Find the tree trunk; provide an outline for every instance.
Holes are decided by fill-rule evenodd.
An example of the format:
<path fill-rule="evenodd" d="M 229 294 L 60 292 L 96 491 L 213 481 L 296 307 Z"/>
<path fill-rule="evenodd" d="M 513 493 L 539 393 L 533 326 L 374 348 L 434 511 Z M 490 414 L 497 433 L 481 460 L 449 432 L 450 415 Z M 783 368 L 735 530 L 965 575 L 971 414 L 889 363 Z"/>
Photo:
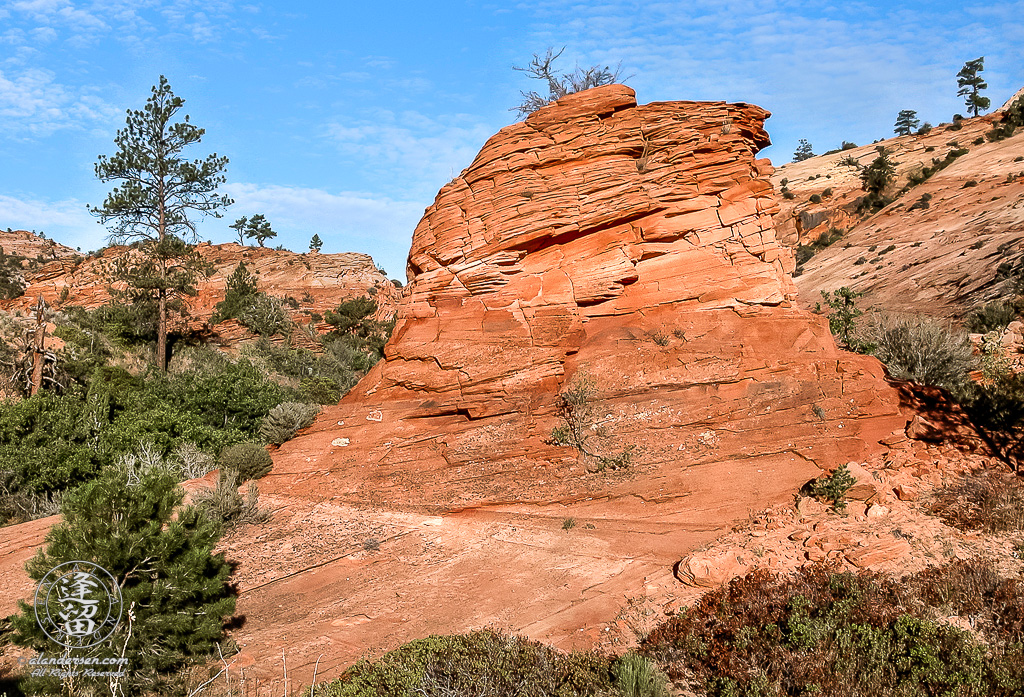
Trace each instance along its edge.
<path fill-rule="evenodd" d="M 46 328 L 45 319 L 45 304 L 40 294 L 37 305 L 35 308 L 37 325 L 32 348 L 33 358 L 33 366 L 30 391 L 30 396 L 36 395 L 41 388 L 45 358 L 45 334 Z"/>
<path fill-rule="evenodd" d="M 156 362 L 158 367 L 162 372 L 166 372 L 168 367 L 167 358 L 167 320 L 166 293 L 165 289 L 160 289 L 159 302 L 159 312 Z"/>
<path fill-rule="evenodd" d="M 32 382 L 30 390 L 30 395 L 36 395 L 41 388 L 45 355 L 44 351 L 45 329 L 45 324 L 40 324 L 36 332 L 33 350 L 33 363 Z"/>
<path fill-rule="evenodd" d="M 158 323 L 157 352 L 156 360 L 158 368 L 161 372 L 167 372 L 167 315 L 166 298 L 167 292 L 166 279 L 167 275 L 166 260 L 162 255 L 162 247 L 166 232 L 166 220 L 165 216 L 166 196 L 163 177 L 161 176 L 158 187 L 159 201 L 159 219 L 157 252 L 159 260 L 160 278 L 161 283 L 158 293 L 159 312 Z"/>

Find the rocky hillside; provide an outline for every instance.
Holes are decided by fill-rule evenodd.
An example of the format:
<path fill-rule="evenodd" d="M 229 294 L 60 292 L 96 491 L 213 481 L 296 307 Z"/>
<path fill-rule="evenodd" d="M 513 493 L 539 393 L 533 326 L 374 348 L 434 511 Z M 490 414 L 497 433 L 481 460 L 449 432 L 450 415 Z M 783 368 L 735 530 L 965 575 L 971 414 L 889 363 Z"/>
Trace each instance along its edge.
<path fill-rule="evenodd" d="M 196 247 L 200 255 L 212 265 L 213 273 L 198 283 L 198 296 L 189 299 L 189 329 L 203 330 L 213 314 L 216 304 L 224 299 L 227 280 L 241 261 L 256 275 L 259 290 L 287 301 L 286 308 L 293 323 L 308 324 L 314 315 L 323 315 L 344 300 L 370 294 L 378 304 L 376 320 L 390 319 L 394 314 L 401 291 L 377 269 L 370 255 L 355 253 L 323 254 L 294 252 L 229 243 L 219 245 L 201 244 Z M 31 257 L 23 274 L 25 288 L 23 296 L 8 300 L 0 300 L 0 308 L 9 312 L 27 314 L 40 294 L 50 306 L 75 305 L 92 309 L 109 301 L 107 270 L 114 261 L 130 251 L 123 247 L 110 247 L 95 255 L 85 257 L 71 249 L 23 231 L 0 234 L 0 247 L 7 253 Z M 223 339 L 229 346 L 250 334 L 236 322 L 230 321 L 213 328 L 211 340 Z M 315 326 L 321 331 L 331 330 L 331 326 L 319 321 Z"/>
<path fill-rule="evenodd" d="M 862 304 L 897 311 L 924 313 L 943 317 L 961 317 L 975 305 L 999 295 L 1002 277 L 997 274 L 1001 265 L 1019 263 L 1024 252 L 1024 130 L 1007 139 L 991 142 L 985 136 L 999 122 L 1011 102 L 990 115 L 939 125 L 923 135 L 908 135 L 784 165 L 771 176 L 774 185 L 782 194 L 775 224 L 781 240 L 789 246 L 808 245 L 822 237 L 842 230 L 842 237 L 807 261 L 796 279 L 802 301 L 809 305 L 820 299 L 820 291 L 847 286 L 866 294 Z M 891 204 L 865 219 L 855 211 L 863 193 L 859 172 L 875 158 L 881 145 L 897 164 L 893 193 L 907 187 Z M 926 168 L 938 170 L 922 181 Z"/>
<path fill-rule="evenodd" d="M 1019 572 L 1008 542 L 959 533 L 927 513 L 928 492 L 968 467 L 995 464 L 944 396 L 892 384 L 875 358 L 838 351 L 825 318 L 798 306 L 792 250 L 780 243 L 772 220 L 781 217 L 769 162 L 755 156 L 769 141 L 763 125 L 769 113 L 748 103 L 672 102 L 638 105 L 633 90 L 614 84 L 566 97 L 494 135 L 462 174 L 443 188 L 414 231 L 409 260 L 410 284 L 402 294 L 385 356 L 337 405 L 324 407 L 314 424 L 273 452 L 273 471 L 259 482 L 262 504 L 274 512 L 269 523 L 235 529 L 220 546 L 237 565 L 238 611 L 246 620 L 232 635 L 242 649 L 232 667 L 264 685 L 281 680 L 284 654 L 291 685 L 335 676 L 361 656 L 383 652 L 415 638 L 488 626 L 527 635 L 565 649 L 600 646 L 615 650 L 707 588 L 755 566 L 781 571 L 824 559 L 846 569 L 917 570 L 938 559 L 990 552 Z M 42 536 L 43 520 L 0 530 L 0 593 L 9 603 L 32 592 L 20 566 Z M 847 462 L 858 479 L 847 518 L 799 493 L 811 480 Z M 280 268 L 286 277 L 306 268 L 299 259 Z"/>

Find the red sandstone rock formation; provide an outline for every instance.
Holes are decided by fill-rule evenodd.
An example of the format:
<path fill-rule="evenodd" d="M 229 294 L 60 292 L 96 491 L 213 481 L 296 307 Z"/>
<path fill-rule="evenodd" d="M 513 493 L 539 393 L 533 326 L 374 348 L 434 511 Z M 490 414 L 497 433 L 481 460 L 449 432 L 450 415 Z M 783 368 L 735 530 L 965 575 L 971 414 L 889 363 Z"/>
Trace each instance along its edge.
<path fill-rule="evenodd" d="M 293 516 L 332 516 L 339 530 L 274 554 L 240 541 L 231 549 L 251 576 L 239 607 L 254 624 L 239 636 L 256 665 L 286 645 L 309 665 L 326 650 L 333 672 L 366 646 L 385 648 L 426 633 L 459 631 L 494 622 L 565 647 L 593 644 L 621 606 L 621 594 L 672 583 L 671 568 L 687 551 L 716 538 L 751 511 L 790 500 L 798 488 L 827 468 L 887 451 L 881 439 L 905 440 L 897 393 L 884 382 L 878 361 L 837 351 L 824 318 L 794 307 L 790 255 L 773 236 L 770 165 L 754 156 L 769 140 L 761 125 L 768 112 L 746 104 L 675 102 L 637 106 L 631 89 L 612 85 L 565 98 L 491 137 L 472 164 L 440 193 L 415 231 L 409 262 L 410 281 L 385 358 L 338 406 L 325 408 L 315 425 L 276 451 L 274 471 L 261 482 L 261 491 Z M 547 442 L 558 424 L 557 392 L 583 371 L 596 380 L 594 442 L 601 453 L 636 448 L 629 469 L 593 473 L 573 449 Z M 373 529 L 397 555 L 376 560 L 358 549 L 359 532 Z M 304 606 L 280 613 L 281 598 L 302 596 Z M 556 533 L 566 518 L 574 520 L 572 542 Z"/>
<path fill-rule="evenodd" d="M 631 89 L 611 85 L 569 97 L 494 135 L 462 175 L 442 189 L 415 231 L 409 262 L 409 284 L 385 358 L 338 408 L 348 413 L 379 411 L 382 419 L 339 428 L 333 415 L 323 417 L 310 436 L 283 448 L 282 459 L 328 436 L 349 436 L 354 447 L 319 454 L 311 470 L 345 470 L 353 452 L 375 451 L 382 463 L 418 462 L 418 472 L 479 460 L 485 447 L 487 461 L 549 462 L 564 460 L 568 453 L 540 442 L 556 424 L 556 392 L 581 368 L 595 378 L 610 438 L 643 446 L 642 466 L 687 460 L 690 469 L 713 450 L 712 461 L 741 460 L 754 472 L 758 457 L 783 460 L 826 467 L 873 449 L 897 426 L 895 393 L 882 382 L 880 365 L 871 359 L 838 353 L 824 320 L 792 306 L 791 254 L 775 240 L 770 217 L 776 208 L 769 183 L 770 165 L 753 157 L 769 140 L 761 125 L 768 112 L 746 104 L 672 102 L 637 106 Z M 687 443 L 728 424 L 710 448 Z M 453 502 L 443 475 L 419 486 L 440 487 Z M 502 434 L 483 435 L 500 422 Z"/>

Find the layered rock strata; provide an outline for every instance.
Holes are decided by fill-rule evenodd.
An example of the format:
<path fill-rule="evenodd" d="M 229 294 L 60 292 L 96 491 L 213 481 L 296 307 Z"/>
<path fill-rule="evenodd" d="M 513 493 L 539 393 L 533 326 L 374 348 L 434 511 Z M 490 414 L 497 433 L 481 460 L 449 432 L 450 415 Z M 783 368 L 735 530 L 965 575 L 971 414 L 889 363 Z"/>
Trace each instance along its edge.
<path fill-rule="evenodd" d="M 709 508 L 729 519 L 749 505 L 782 496 L 822 469 L 879 450 L 878 440 L 903 427 L 896 397 L 876 360 L 838 353 L 824 319 L 793 306 L 792 255 L 774 239 L 771 164 L 754 156 L 768 142 L 764 110 L 748 104 L 673 102 L 637 106 L 633 90 L 617 84 L 567 97 L 492 136 L 467 170 L 443 188 L 415 230 L 408 266 L 409 284 L 385 358 L 335 409 L 328 409 L 309 434 L 282 447 L 273 479 L 281 489 L 350 500 L 383 497 L 393 504 L 426 505 L 440 510 L 520 503 L 551 505 L 597 494 L 631 508 L 651 496 L 664 518 L 706 523 Z M 593 447 L 609 454 L 633 446 L 632 474 L 603 479 L 588 478 L 574 450 L 546 442 L 559 421 L 558 393 L 578 375 L 594 380 Z"/>

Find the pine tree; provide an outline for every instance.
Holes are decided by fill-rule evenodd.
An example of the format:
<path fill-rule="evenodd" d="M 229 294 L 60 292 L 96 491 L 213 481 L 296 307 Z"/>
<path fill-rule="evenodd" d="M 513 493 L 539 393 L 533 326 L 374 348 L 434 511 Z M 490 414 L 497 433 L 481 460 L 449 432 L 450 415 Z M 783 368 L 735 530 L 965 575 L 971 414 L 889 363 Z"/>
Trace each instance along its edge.
<path fill-rule="evenodd" d="M 895 178 L 895 163 L 889 159 L 888 153 L 882 145 L 878 149 L 879 154 L 871 164 L 861 172 L 862 188 L 870 194 L 881 195 L 888 186 Z"/>
<path fill-rule="evenodd" d="M 809 159 L 815 156 L 811 145 L 806 139 L 800 139 L 798 142 L 798 147 L 794 153 L 793 162 L 799 162 Z"/>
<path fill-rule="evenodd" d="M 224 621 L 234 613 L 235 599 L 228 583 L 230 568 L 222 553 L 212 553 L 220 535 L 218 525 L 192 506 L 181 508 L 184 493 L 168 470 L 156 469 L 145 471 L 136 485 L 129 484 L 128 472 L 113 469 L 65 496 L 62 508 L 63 520 L 48 531 L 45 548 L 25 564 L 30 577 L 37 582 L 56 566 L 69 561 L 90 561 L 108 571 L 120 587 L 123 600 L 121 621 L 108 639 L 88 648 L 75 649 L 75 656 L 97 657 L 126 656 L 129 660 L 124 694 L 134 695 L 160 688 L 173 679 L 190 660 L 210 654 L 224 635 Z M 38 625 L 34 607 L 20 600 L 20 614 L 12 617 L 14 643 L 53 653 L 57 647 Z"/>
<path fill-rule="evenodd" d="M 113 280 L 127 283 L 126 298 L 131 301 L 149 297 L 158 305 L 157 367 L 164 372 L 167 367 L 168 312 L 183 295 L 195 294 L 194 283 L 203 266 L 188 240 L 196 240 L 195 223 L 189 219 L 189 212 L 220 217 L 220 210 L 232 203 L 230 198 L 215 193 L 217 186 L 223 183 L 227 158 L 213 154 L 201 160 L 188 161 L 179 157 L 182 149 L 199 142 L 205 131 L 190 124 L 187 114 L 182 121 L 171 123 L 185 100 L 174 95 L 165 77 L 161 76 L 142 110 L 129 111 L 125 128 L 118 131 L 115 140 L 118 150 L 111 158 L 101 155 L 95 166 L 96 175 L 102 182 L 121 181 L 108 195 L 102 206 L 89 209 L 111 230 L 110 241 L 116 244 L 132 244 L 138 253 L 125 255 L 114 272 Z"/>
<path fill-rule="evenodd" d="M 237 318 L 254 303 L 259 294 L 257 283 L 257 278 L 246 266 L 243 262 L 239 262 L 226 284 L 225 299 L 215 305 L 215 311 L 210 320 L 211 325 L 233 318 Z"/>
<path fill-rule="evenodd" d="M 322 249 L 323 243 L 321 239 L 318 234 L 314 234 L 314 235 L 311 239 L 309 247 L 310 251 L 318 252 Z"/>
<path fill-rule="evenodd" d="M 246 237 L 245 232 L 245 228 L 248 221 L 248 217 L 244 216 L 237 219 L 230 227 L 235 230 L 238 237 L 239 244 L 245 247 L 245 241 Z"/>
<path fill-rule="evenodd" d="M 275 238 L 277 233 L 273 231 L 270 224 L 262 214 L 256 214 L 246 223 L 245 236 L 251 239 L 255 239 L 260 247 L 264 247 L 264 240 Z"/>
<path fill-rule="evenodd" d="M 979 74 L 984 68 L 984 56 L 966 62 L 958 74 L 958 96 L 964 96 L 966 105 L 969 112 L 973 112 L 973 116 L 978 116 L 981 110 L 987 110 L 991 103 L 990 98 L 980 96 L 980 91 L 985 89 L 989 86 Z"/>
<path fill-rule="evenodd" d="M 898 135 L 910 135 L 913 130 L 919 127 L 919 121 L 917 118 L 916 111 L 912 110 L 901 110 L 898 115 L 895 125 L 894 132 Z"/>

